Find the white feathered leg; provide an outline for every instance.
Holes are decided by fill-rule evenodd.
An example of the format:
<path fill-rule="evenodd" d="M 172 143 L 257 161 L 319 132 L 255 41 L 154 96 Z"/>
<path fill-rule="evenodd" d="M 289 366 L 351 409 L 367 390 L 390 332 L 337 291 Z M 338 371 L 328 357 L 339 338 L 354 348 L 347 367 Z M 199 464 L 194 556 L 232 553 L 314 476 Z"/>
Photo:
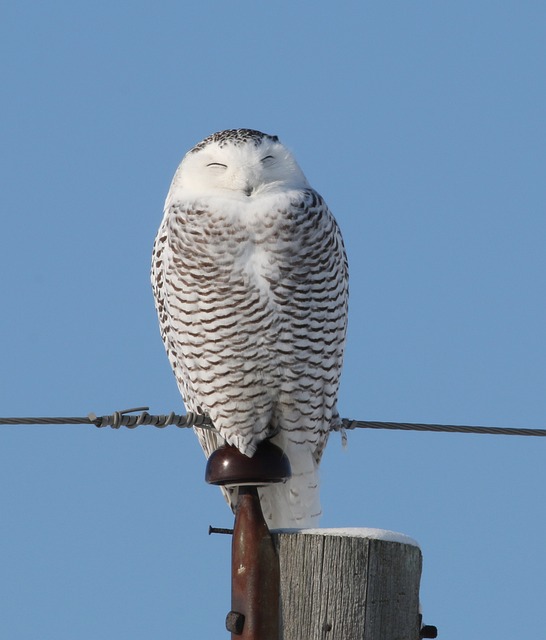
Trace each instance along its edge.
<path fill-rule="evenodd" d="M 270 529 L 285 528 L 306 528 L 317 527 L 322 512 L 320 503 L 318 466 L 315 461 L 311 448 L 304 445 L 291 443 L 284 434 L 280 434 L 271 440 L 283 449 L 290 461 L 293 476 L 285 482 L 264 487 L 259 490 L 263 514 Z"/>

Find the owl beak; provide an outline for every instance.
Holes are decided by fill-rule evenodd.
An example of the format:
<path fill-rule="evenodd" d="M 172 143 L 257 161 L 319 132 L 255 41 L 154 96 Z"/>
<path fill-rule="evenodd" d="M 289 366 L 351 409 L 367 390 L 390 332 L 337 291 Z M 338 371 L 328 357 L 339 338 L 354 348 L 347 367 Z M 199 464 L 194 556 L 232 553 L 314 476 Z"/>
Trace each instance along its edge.
<path fill-rule="evenodd" d="M 247 184 L 243 190 L 246 196 L 250 196 L 251 195 L 253 191 L 253 187 L 251 185 Z"/>

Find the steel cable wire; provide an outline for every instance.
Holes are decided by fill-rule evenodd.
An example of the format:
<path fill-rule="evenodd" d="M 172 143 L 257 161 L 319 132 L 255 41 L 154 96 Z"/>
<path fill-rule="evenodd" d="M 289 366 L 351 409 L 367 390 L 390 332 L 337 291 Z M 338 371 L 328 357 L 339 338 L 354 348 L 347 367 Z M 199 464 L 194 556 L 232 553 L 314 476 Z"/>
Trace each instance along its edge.
<path fill-rule="evenodd" d="M 0 425 L 46 425 L 69 424 L 89 424 L 100 428 L 107 427 L 118 429 L 122 426 L 129 428 L 135 428 L 142 425 L 149 425 L 160 428 L 172 425 L 181 428 L 196 427 L 206 429 L 213 429 L 213 424 L 209 417 L 204 415 L 190 412 L 184 415 L 180 415 L 173 412 L 165 415 L 152 415 L 148 413 L 148 407 L 137 408 L 114 412 L 113 414 L 99 417 L 92 413 L 85 417 L 22 417 L 0 418 Z M 335 430 L 353 430 L 358 428 L 415 431 L 467 433 L 497 435 L 537 436 L 546 436 L 546 429 L 512 428 L 480 426 L 385 422 L 342 419 L 342 426 Z"/>

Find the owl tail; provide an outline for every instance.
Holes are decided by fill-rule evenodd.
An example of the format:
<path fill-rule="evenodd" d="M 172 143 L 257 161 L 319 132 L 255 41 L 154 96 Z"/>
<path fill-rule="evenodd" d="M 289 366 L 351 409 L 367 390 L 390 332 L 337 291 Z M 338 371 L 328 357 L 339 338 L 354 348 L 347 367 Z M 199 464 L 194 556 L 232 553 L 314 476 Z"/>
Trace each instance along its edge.
<path fill-rule="evenodd" d="M 306 528 L 317 527 L 322 512 L 320 504 L 318 466 L 315 461 L 311 448 L 305 444 L 298 444 L 284 441 L 281 445 L 290 461 L 293 476 L 284 483 L 270 485 L 259 490 L 263 514 L 270 529 L 285 528 Z"/>

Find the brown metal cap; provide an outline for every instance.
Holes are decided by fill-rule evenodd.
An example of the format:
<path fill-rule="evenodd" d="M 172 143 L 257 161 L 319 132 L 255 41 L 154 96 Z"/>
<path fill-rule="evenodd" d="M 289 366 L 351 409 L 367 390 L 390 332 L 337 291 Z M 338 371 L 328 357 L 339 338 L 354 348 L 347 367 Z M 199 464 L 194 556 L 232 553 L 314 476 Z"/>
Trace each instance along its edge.
<path fill-rule="evenodd" d="M 275 483 L 284 481 L 292 475 L 288 458 L 279 447 L 267 440 L 261 442 L 251 459 L 232 446 L 225 445 L 214 451 L 209 458 L 206 466 L 205 479 L 207 483 L 217 485 L 252 485 L 256 486 Z"/>

